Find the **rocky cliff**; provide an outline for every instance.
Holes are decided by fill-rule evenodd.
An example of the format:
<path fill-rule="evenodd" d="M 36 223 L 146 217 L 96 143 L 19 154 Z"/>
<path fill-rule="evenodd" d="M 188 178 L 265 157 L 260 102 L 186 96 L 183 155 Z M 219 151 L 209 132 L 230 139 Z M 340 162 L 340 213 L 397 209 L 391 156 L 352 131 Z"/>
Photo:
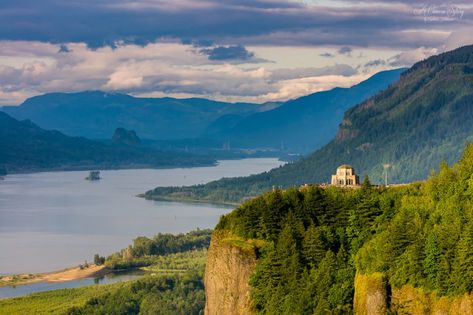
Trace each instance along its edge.
<path fill-rule="evenodd" d="M 112 137 L 112 142 L 116 144 L 123 144 L 133 146 L 137 146 L 141 144 L 141 141 L 134 130 L 127 130 L 123 128 L 117 128 L 114 133 Z"/>
<path fill-rule="evenodd" d="M 205 287 L 206 299 L 205 314 L 210 315 L 224 314 L 228 315 L 239 314 L 251 314 L 249 279 L 255 268 L 256 264 L 256 253 L 255 248 L 251 243 L 232 236 L 223 232 L 215 232 L 212 238 L 208 253 L 205 274 Z"/>
<path fill-rule="evenodd" d="M 400 288 L 395 288 L 391 290 L 388 284 L 387 278 L 381 273 L 376 273 L 369 275 L 364 275 L 357 273 L 355 280 L 354 313 L 357 315 L 385 315 L 389 309 L 391 313 L 400 314 L 423 315 L 460 315 L 473 314 L 473 294 L 466 294 L 462 296 L 455 297 L 437 296 L 435 292 L 426 292 L 421 289 L 407 285 Z"/>

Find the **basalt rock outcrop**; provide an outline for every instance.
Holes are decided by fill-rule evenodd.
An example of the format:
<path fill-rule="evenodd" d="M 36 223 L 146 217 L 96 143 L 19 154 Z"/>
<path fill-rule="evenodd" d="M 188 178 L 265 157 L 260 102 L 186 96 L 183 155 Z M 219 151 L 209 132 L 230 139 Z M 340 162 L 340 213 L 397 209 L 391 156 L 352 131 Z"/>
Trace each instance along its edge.
<path fill-rule="evenodd" d="M 249 279 L 256 266 L 256 255 L 255 250 L 251 247 L 246 247 L 239 244 L 235 238 L 223 232 L 215 232 L 212 239 L 208 252 L 205 275 L 205 283 L 206 299 L 205 314 L 210 315 L 230 315 L 251 314 L 250 291 Z"/>
<path fill-rule="evenodd" d="M 406 285 L 400 288 L 390 288 L 387 277 L 380 273 L 365 275 L 358 273 L 355 279 L 354 312 L 357 315 L 383 315 L 389 312 L 394 314 L 427 315 L 460 315 L 473 314 L 473 294 L 465 294 L 457 297 L 437 296 L 436 292 L 427 292 L 419 288 L 415 288 L 410 285 Z"/>

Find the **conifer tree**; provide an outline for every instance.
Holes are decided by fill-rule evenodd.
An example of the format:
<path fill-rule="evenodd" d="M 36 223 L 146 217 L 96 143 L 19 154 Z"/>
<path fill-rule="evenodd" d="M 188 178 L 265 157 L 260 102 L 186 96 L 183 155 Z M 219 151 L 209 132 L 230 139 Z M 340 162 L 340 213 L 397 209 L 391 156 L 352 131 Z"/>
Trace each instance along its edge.
<path fill-rule="evenodd" d="M 261 219 L 262 231 L 265 238 L 271 241 L 276 241 L 279 233 L 281 229 L 281 225 L 284 215 L 287 210 L 287 208 L 284 202 L 281 191 L 278 189 L 273 192 L 267 193 L 264 197 L 266 203 L 261 215 Z"/>
<path fill-rule="evenodd" d="M 428 282 L 431 288 L 435 289 L 439 288 L 439 272 L 441 256 L 442 253 L 438 243 L 437 237 L 435 233 L 431 233 L 427 238 L 425 248 L 424 247 L 425 254 L 425 258 L 423 264 L 424 270 L 427 276 Z"/>
<path fill-rule="evenodd" d="M 455 269 L 457 278 L 456 285 L 457 283 L 458 291 L 459 293 L 464 292 L 472 292 L 473 290 L 473 225 L 473 220 L 468 220 L 465 226 L 460 240 L 457 247 L 457 257 Z"/>
<path fill-rule="evenodd" d="M 313 268 L 317 266 L 324 257 L 326 251 L 322 239 L 320 228 L 311 225 L 306 232 L 304 236 L 303 245 L 303 253 L 305 261 Z"/>

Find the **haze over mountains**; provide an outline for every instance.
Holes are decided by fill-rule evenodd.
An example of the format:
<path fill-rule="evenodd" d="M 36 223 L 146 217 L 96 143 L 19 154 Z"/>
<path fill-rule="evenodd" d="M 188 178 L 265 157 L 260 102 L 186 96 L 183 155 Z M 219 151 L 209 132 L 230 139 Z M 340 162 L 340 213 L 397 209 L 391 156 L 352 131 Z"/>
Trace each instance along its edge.
<path fill-rule="evenodd" d="M 49 131 L 40 128 L 30 121 L 19 121 L 0 111 L 0 169 L 5 169 L 7 173 L 53 170 L 87 169 L 92 168 L 126 168 L 169 167 L 188 166 L 211 165 L 216 162 L 211 158 L 184 153 L 157 151 L 146 148 L 121 144 L 112 145 L 90 140 L 82 137 L 69 137 L 58 131 Z"/>
<path fill-rule="evenodd" d="M 95 91 L 75 93 L 52 93 L 30 98 L 19 106 L 6 106 L 1 109 L 19 120 L 29 119 L 42 128 L 58 130 L 68 135 L 85 137 L 95 139 L 108 139 L 117 127 L 134 130 L 143 139 L 175 141 L 174 145 L 179 147 L 179 139 L 209 139 L 214 140 L 205 142 L 207 146 L 220 147 L 224 144 L 230 147 L 286 150 L 299 153 L 310 152 L 326 143 L 333 137 L 346 109 L 353 106 L 383 89 L 399 78 L 400 73 L 406 69 L 397 69 L 379 73 L 350 88 L 336 88 L 328 91 L 318 92 L 289 101 L 283 104 L 275 102 L 262 104 L 217 102 L 205 99 L 138 98 L 123 94 Z M 186 141 L 182 146 L 188 145 Z"/>
<path fill-rule="evenodd" d="M 286 148 L 296 152 L 308 153 L 330 141 L 336 133 L 338 125 L 341 121 L 346 110 L 384 89 L 397 80 L 402 72 L 407 69 L 403 68 L 394 70 L 380 72 L 364 81 L 350 88 L 336 88 L 326 91 L 318 92 L 289 101 L 272 110 L 253 114 L 243 118 L 232 124 L 227 122 L 221 124 L 226 127 L 210 136 L 241 144 L 247 147 L 259 147 Z M 222 120 L 228 118 L 224 116 Z"/>
<path fill-rule="evenodd" d="M 234 115 L 240 118 L 254 113 L 271 109 L 279 105 L 279 103 L 270 103 L 261 105 L 248 103 L 228 103 L 196 98 L 186 99 L 164 98 L 139 98 L 119 93 L 110 93 L 99 91 L 88 91 L 75 93 L 51 93 L 29 98 L 19 106 L 5 107 L 1 109 L 19 120 L 30 119 L 42 128 L 58 130 L 72 136 L 81 136 L 93 139 L 108 139 L 117 127 L 134 130 L 142 139 L 166 140 L 190 138 L 203 134 L 208 125 L 220 117 L 226 115 Z"/>
<path fill-rule="evenodd" d="M 426 179 L 442 160 L 452 163 L 459 158 L 466 142 L 473 140 L 473 45 L 431 57 L 418 63 L 401 75 L 401 79 L 383 91 L 346 112 L 335 139 L 319 150 L 296 162 L 262 174 L 236 179 L 224 179 L 204 185 L 180 188 L 158 188 L 147 193 L 148 198 L 180 198 L 184 196 L 190 199 L 239 202 L 246 197 L 256 195 L 275 186 L 289 187 L 306 183 L 317 183 L 328 182 L 331 175 L 338 165 L 349 163 L 353 165 L 359 174 L 369 175 L 373 182 L 382 183 L 383 165 L 389 163 L 389 182 L 400 183 Z"/>

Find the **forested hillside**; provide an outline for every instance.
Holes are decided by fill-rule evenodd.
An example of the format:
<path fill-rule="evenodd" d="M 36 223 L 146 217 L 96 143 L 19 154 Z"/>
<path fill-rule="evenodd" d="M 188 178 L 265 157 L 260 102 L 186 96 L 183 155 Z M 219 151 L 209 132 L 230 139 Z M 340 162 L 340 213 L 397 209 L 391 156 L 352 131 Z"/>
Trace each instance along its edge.
<path fill-rule="evenodd" d="M 157 151 L 136 146 L 122 145 L 109 145 L 79 137 L 69 137 L 55 130 L 50 131 L 39 128 L 30 121 L 19 121 L 0 111 L 0 168 L 5 169 L 7 173 L 17 172 L 98 168 L 117 168 L 160 167 L 212 165 L 215 161 L 209 157 L 173 152 Z"/>
<path fill-rule="evenodd" d="M 33 294 L 28 296 L 0 300 L 0 315 L 23 314 L 128 314 L 203 314 L 205 299 L 203 277 L 206 256 L 212 230 L 196 230 L 185 234 L 158 234 L 152 238 L 142 237 L 136 238 L 130 246 L 106 258 L 95 255 L 95 263 L 106 265 L 110 269 L 118 269 L 122 272 L 128 269 L 135 269 L 141 266 L 146 275 L 136 280 L 106 285 L 96 285 L 70 289 L 63 289 Z"/>
<path fill-rule="evenodd" d="M 232 244 L 256 250 L 258 258 L 255 273 L 250 281 L 252 306 L 258 314 L 323 314 L 329 311 L 335 314 L 346 314 L 352 312 L 355 284 L 355 273 L 367 274 L 378 272 L 385 276 L 393 292 L 409 284 L 426 294 L 433 291 L 437 299 L 443 296 L 456 297 L 473 291 L 473 251 L 471 244 L 473 237 L 473 188 L 472 184 L 473 164 L 473 145 L 469 145 L 459 163 L 452 167 L 442 164 L 438 173 L 425 182 L 390 188 L 373 188 L 366 178 L 361 189 L 322 188 L 311 186 L 300 189 L 276 190 L 245 203 L 221 219 L 215 233 L 229 233 L 233 236 Z M 388 294 L 385 307 L 399 307 Z M 427 308 L 430 300 L 416 300 Z M 405 305 L 404 313 L 410 313 L 409 308 L 413 305 Z"/>
<path fill-rule="evenodd" d="M 431 171 L 437 168 L 442 159 L 452 163 L 458 159 L 466 142 L 473 140 L 473 46 L 466 46 L 431 58 L 418 63 L 401 75 L 400 80 L 382 92 L 346 112 L 336 138 L 316 152 L 292 164 L 261 174 L 243 178 L 226 179 L 199 186 L 179 188 L 161 188 L 147 193 L 147 198 L 178 198 L 185 195 L 188 199 L 238 202 L 246 197 L 254 196 L 275 186 L 289 187 L 306 183 L 317 183 L 328 182 L 331 175 L 339 165 L 347 163 L 352 164 L 359 174 L 369 175 L 373 182 L 380 183 L 383 177 L 383 165 L 389 165 L 389 182 L 403 183 L 427 178 Z"/>
<path fill-rule="evenodd" d="M 279 103 L 258 104 L 244 103 L 228 103 L 196 98 L 188 99 L 160 98 L 139 98 L 124 94 L 95 91 L 87 91 L 76 93 L 50 93 L 30 98 L 20 105 L 4 107 L 1 109 L 19 120 L 29 119 L 42 128 L 49 129 L 55 129 L 72 136 L 81 136 L 94 139 L 109 139 L 117 127 L 134 130 L 144 139 L 166 140 L 173 139 L 194 138 L 202 134 L 212 122 L 225 115 L 233 115 L 241 118 L 253 113 L 271 109 L 279 105 Z"/>
<path fill-rule="evenodd" d="M 336 88 L 326 91 L 318 92 L 291 100 L 272 110 L 253 114 L 238 120 L 227 116 L 221 119 L 222 131 L 210 133 L 208 137 L 215 137 L 251 148 L 262 147 L 280 148 L 296 152 L 308 153 L 328 143 L 336 134 L 337 128 L 343 117 L 345 111 L 384 89 L 399 79 L 401 73 L 407 69 L 404 68 L 380 72 L 360 83 L 348 88 Z"/>
<path fill-rule="evenodd" d="M 74 93 L 51 93 L 30 98 L 18 106 L 6 106 L 1 109 L 19 120 L 29 119 L 42 128 L 58 130 L 68 135 L 85 137 L 95 139 L 108 139 L 117 127 L 134 130 L 144 140 L 154 140 L 152 145 L 162 147 L 169 146 L 182 149 L 188 147 L 223 148 L 253 148 L 297 152 L 310 152 L 329 142 L 336 132 L 345 110 L 382 90 L 398 79 L 400 74 L 404 69 L 397 69 L 378 73 L 364 81 L 350 88 L 337 88 L 304 96 L 284 103 L 278 102 L 270 102 L 261 104 L 245 103 L 228 103 L 196 98 L 188 99 L 160 98 L 139 98 L 124 94 L 93 91 Z"/>

